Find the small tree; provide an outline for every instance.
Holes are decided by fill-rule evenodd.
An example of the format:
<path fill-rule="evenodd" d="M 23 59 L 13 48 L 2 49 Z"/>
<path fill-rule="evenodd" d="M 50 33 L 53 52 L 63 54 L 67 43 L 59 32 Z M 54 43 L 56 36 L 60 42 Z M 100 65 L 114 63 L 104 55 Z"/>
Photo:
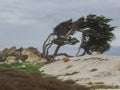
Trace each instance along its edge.
<path fill-rule="evenodd" d="M 80 55 L 91 54 L 94 52 L 100 53 L 104 53 L 105 51 L 109 50 L 111 46 L 110 45 L 110 40 L 111 42 L 114 38 L 114 34 L 111 32 L 113 31 L 115 27 L 113 27 L 108 23 L 112 20 L 103 16 L 99 16 L 91 14 L 92 15 L 88 15 L 86 18 L 84 17 L 79 18 L 77 21 L 72 22 L 72 19 L 65 21 L 56 26 L 53 31 L 48 37 L 44 43 L 43 46 L 43 57 L 49 60 L 54 60 L 55 57 L 60 55 L 71 56 L 65 53 L 58 53 L 60 47 L 68 44 L 69 45 L 74 45 L 80 41 L 80 46 L 77 53 L 76 52 L 76 56 L 79 56 L 79 53 L 82 48 L 84 50 L 82 54 Z M 57 46 L 53 54 L 54 55 L 49 55 L 49 49 L 53 44 L 57 45 Z M 73 37 L 74 33 L 76 33 L 78 32 L 82 33 L 82 37 L 81 40 L 79 40 L 75 37 Z"/>
<path fill-rule="evenodd" d="M 52 60 L 56 57 L 54 56 L 64 55 L 69 56 L 65 53 L 58 54 L 58 50 L 59 50 L 61 46 L 63 46 L 67 44 L 76 44 L 74 43 L 78 42 L 77 38 L 71 37 L 72 34 L 73 36 L 74 31 L 73 33 L 71 27 L 72 29 L 72 21 L 70 18 L 70 20 L 63 22 L 58 25 L 54 28 L 53 33 L 51 33 L 45 41 L 43 45 L 43 58 L 47 58 L 48 60 Z M 48 55 L 49 51 L 49 48 L 54 44 L 58 46 L 56 48 L 53 55 Z M 52 38 L 54 39 L 51 39 Z"/>

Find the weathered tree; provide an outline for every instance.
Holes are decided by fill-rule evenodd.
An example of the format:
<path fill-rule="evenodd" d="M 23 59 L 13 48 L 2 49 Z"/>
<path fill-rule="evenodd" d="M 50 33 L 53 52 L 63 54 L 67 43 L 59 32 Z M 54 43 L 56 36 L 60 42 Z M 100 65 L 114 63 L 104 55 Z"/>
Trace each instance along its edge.
<path fill-rule="evenodd" d="M 111 42 L 114 38 L 115 37 L 113 33 L 111 32 L 113 31 L 115 27 L 112 26 L 108 23 L 113 19 L 109 19 L 103 16 L 89 15 L 88 15 L 84 21 L 84 25 L 83 23 L 84 28 L 81 28 L 83 29 L 79 31 L 82 33 L 82 42 L 79 49 L 83 48 L 84 50 L 83 54 L 81 55 L 87 54 L 85 53 L 90 54 L 92 54 L 94 52 L 100 53 L 104 53 L 105 51 L 109 50 L 111 46 L 110 45 L 110 40 Z M 77 54 L 78 56 L 78 53 Z"/>
<path fill-rule="evenodd" d="M 43 58 L 47 58 L 49 60 L 54 60 L 55 57 L 61 55 L 70 56 L 65 53 L 59 53 L 58 55 L 58 50 L 59 50 L 61 46 L 68 44 L 72 44 L 72 45 L 78 42 L 77 38 L 73 37 L 70 36 L 73 35 L 74 31 L 73 33 L 72 26 L 72 21 L 70 18 L 70 20 L 63 22 L 58 25 L 54 28 L 53 33 L 51 33 L 45 41 L 43 45 Z M 49 48 L 54 44 L 57 45 L 57 46 L 53 55 L 48 55 L 49 51 L 48 53 Z M 50 40 L 50 36 L 53 36 L 51 37 L 56 36 L 54 38 Z"/>
<path fill-rule="evenodd" d="M 65 53 L 58 53 L 58 52 L 60 48 L 61 47 L 68 44 L 69 45 L 74 45 L 80 41 L 80 46 L 77 53 L 76 52 L 76 56 L 79 56 L 79 53 L 82 48 L 84 50 L 82 54 L 80 55 L 91 54 L 94 52 L 100 53 L 104 53 L 106 51 L 110 49 L 110 40 L 111 42 L 114 38 L 114 34 L 111 32 L 113 31 L 115 27 L 112 26 L 108 23 L 112 20 L 103 16 L 99 16 L 91 14 L 92 15 L 88 15 L 86 18 L 84 17 L 79 18 L 77 21 L 72 22 L 72 19 L 65 21 L 56 26 L 53 31 L 48 37 L 45 41 L 43 45 L 43 57 L 49 60 L 54 60 L 55 57 L 60 55 L 71 56 Z M 54 55 L 49 55 L 49 49 L 53 44 L 57 45 L 57 46 L 53 54 Z M 81 40 L 79 40 L 75 37 L 73 37 L 74 33 L 76 33 L 78 32 L 82 33 L 82 37 Z"/>

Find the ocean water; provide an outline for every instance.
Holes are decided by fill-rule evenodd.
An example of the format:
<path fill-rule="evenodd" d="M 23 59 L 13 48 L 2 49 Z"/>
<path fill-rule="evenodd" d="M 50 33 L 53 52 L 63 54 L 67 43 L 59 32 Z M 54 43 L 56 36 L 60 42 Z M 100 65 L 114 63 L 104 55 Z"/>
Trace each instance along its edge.
<path fill-rule="evenodd" d="M 64 47 L 60 48 L 59 53 L 66 53 L 70 55 L 75 56 L 78 49 L 78 47 L 66 47 L 62 46 Z M 120 56 L 120 46 L 112 46 L 109 51 L 107 51 L 103 54 L 105 55 L 116 56 Z M 50 51 L 52 54 L 54 52 L 54 48 L 53 47 Z M 82 52 L 82 51 L 81 50 L 81 52 Z"/>
<path fill-rule="evenodd" d="M 112 47 L 111 48 L 111 49 L 103 54 L 107 55 L 111 55 L 116 56 L 120 56 L 120 46 L 114 46 Z"/>

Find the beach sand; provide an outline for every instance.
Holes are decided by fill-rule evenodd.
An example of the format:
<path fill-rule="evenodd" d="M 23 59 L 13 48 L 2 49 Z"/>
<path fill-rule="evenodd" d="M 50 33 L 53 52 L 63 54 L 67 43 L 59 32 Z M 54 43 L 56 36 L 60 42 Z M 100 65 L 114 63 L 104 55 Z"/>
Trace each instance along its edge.
<path fill-rule="evenodd" d="M 71 59 L 67 62 L 62 61 L 64 60 L 57 61 L 53 63 L 48 64 L 42 67 L 41 70 L 45 70 L 43 71 L 48 74 L 53 76 L 57 76 L 59 79 L 64 80 L 73 80 L 77 82 L 75 83 L 86 85 L 90 83 L 103 83 L 109 85 L 116 85 L 120 86 L 120 56 L 110 56 L 95 54 L 97 55 L 87 55 L 79 57 L 75 57 L 69 58 Z"/>

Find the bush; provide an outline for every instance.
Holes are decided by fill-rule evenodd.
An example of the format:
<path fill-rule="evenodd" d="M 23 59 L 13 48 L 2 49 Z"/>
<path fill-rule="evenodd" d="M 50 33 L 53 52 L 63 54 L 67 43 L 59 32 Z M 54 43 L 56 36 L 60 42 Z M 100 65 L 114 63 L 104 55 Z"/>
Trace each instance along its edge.
<path fill-rule="evenodd" d="M 24 60 L 28 59 L 28 55 L 21 55 L 20 58 L 22 61 L 26 61 Z"/>
<path fill-rule="evenodd" d="M 69 57 L 65 57 L 67 56 L 63 57 L 62 61 L 63 60 L 65 62 L 66 62 L 70 61 Z"/>

